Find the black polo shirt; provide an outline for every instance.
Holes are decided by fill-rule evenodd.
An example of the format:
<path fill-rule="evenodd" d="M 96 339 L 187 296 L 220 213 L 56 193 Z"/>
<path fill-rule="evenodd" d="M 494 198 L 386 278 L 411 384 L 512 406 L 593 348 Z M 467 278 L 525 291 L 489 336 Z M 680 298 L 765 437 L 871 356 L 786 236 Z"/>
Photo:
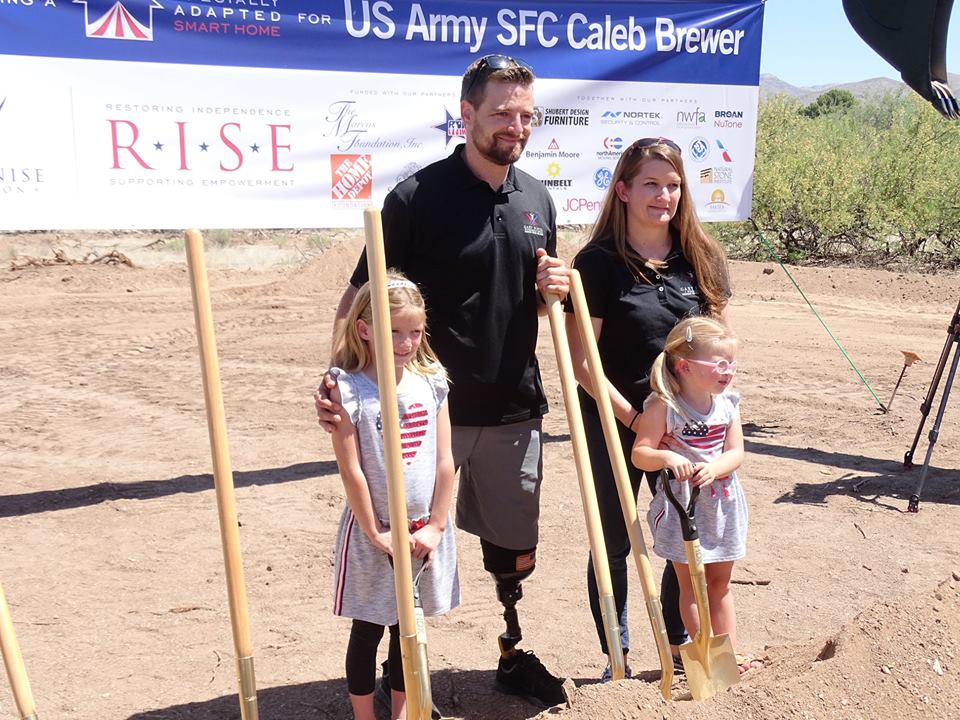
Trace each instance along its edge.
<path fill-rule="evenodd" d="M 535 250 L 541 247 L 556 255 L 556 215 L 550 195 L 537 179 L 511 166 L 505 184 L 497 191 L 472 174 L 462 158 L 464 145 L 458 146 L 450 157 L 429 165 L 398 185 L 384 200 L 383 217 L 387 267 L 399 269 L 421 288 L 427 307 L 430 342 L 451 378 L 450 412 L 453 425 L 485 426 L 507 424 L 541 416 L 548 410 L 535 354 L 538 326 Z M 349 282 L 357 288 L 369 278 L 365 250 Z"/>
<path fill-rule="evenodd" d="M 661 272 L 647 271 L 648 282 L 636 278 L 617 254 L 612 240 L 587 245 L 575 257 L 574 266 L 580 273 L 590 315 L 603 321 L 598 344 L 599 353 L 607 378 L 637 409 L 641 409 L 650 389 L 649 376 L 652 363 L 662 351 L 668 334 L 679 320 L 687 316 L 701 314 L 702 298 L 693 269 L 681 252 L 679 242 L 675 239 Z M 585 410 L 597 412 L 595 402 L 581 387 L 580 396 Z M 568 301 L 567 312 L 573 311 Z"/>

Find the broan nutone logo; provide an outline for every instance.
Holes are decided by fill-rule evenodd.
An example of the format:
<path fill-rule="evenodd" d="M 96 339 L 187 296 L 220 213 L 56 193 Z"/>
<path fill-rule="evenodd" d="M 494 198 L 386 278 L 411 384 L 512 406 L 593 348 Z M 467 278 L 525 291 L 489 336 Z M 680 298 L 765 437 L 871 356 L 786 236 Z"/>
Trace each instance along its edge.
<path fill-rule="evenodd" d="M 126 4 L 118 0 L 112 3 L 101 0 L 73 0 L 74 4 L 84 4 L 85 35 L 89 38 L 102 39 L 144 41 L 151 42 L 153 38 L 153 11 L 164 7 L 156 0 L 126 0 Z"/>
<path fill-rule="evenodd" d="M 372 188 L 373 180 L 371 156 L 366 154 L 361 155 L 347 154 L 335 154 L 330 156 L 331 164 L 331 199 L 337 201 L 369 199 L 372 197 Z"/>

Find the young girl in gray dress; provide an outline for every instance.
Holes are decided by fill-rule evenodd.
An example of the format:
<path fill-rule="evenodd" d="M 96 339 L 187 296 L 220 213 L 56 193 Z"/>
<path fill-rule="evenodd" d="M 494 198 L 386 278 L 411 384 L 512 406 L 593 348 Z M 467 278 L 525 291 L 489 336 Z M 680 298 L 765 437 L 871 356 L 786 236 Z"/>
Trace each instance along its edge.
<path fill-rule="evenodd" d="M 347 500 L 340 524 L 336 548 L 334 614 L 354 618 L 346 656 L 346 679 L 356 720 L 373 720 L 377 648 L 386 626 L 391 630 L 388 658 L 391 693 L 391 718 L 405 717 L 405 698 L 399 642 L 398 617 L 394 586 L 384 450 L 374 348 L 369 282 L 359 289 L 334 348 L 332 370 L 338 381 L 331 397 L 345 409 L 346 416 L 331 437 Z M 427 342 L 424 301 L 416 285 L 397 273 L 387 276 L 400 421 L 405 490 L 414 573 L 427 563 L 420 581 L 421 602 L 426 616 L 444 614 L 460 603 L 455 544 L 449 513 L 454 478 L 446 374 Z"/>
<path fill-rule="evenodd" d="M 735 611 L 730 582 L 734 561 L 745 557 L 748 512 L 743 490 L 736 473 L 745 455 L 739 408 L 739 396 L 728 388 L 736 370 L 736 340 L 722 323 L 708 317 L 691 317 L 680 321 L 667 337 L 665 348 L 651 367 L 651 393 L 638 422 L 636 441 L 632 451 L 632 463 L 648 472 L 669 468 L 676 476 L 670 488 L 685 507 L 689 502 L 691 485 L 701 487 L 695 511 L 706 576 L 712 627 L 715 634 L 728 634 L 735 647 Z M 690 638 L 699 630 L 699 621 L 678 516 L 661 489 L 662 474 L 647 516 L 655 542 L 655 553 L 674 564 L 680 587 L 680 611 Z M 682 451 L 662 449 L 661 440 L 669 434 Z"/>

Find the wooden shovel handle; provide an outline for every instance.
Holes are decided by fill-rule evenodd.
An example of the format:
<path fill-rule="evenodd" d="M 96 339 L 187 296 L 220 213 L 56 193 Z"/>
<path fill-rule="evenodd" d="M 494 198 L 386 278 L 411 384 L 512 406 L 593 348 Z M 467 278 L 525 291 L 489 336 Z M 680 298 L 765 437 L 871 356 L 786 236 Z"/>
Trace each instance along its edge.
<path fill-rule="evenodd" d="M 34 702 L 19 646 L 16 637 L 2 585 L 0 585 L 0 647 L 15 703 L 22 718 L 29 718 L 34 717 L 35 709 Z"/>
<path fill-rule="evenodd" d="M 596 493 L 576 387 L 577 383 L 573 369 L 560 299 L 556 295 L 546 294 L 546 303 L 558 368 L 579 483 L 581 497 L 606 636 L 611 667 L 614 679 L 623 679 L 625 665 L 622 653 L 607 554 L 596 497 Z"/>
<path fill-rule="evenodd" d="M 636 501 L 633 491 L 610 398 L 606 391 L 607 383 L 579 271 L 570 270 L 570 293 L 579 335 L 586 358 L 589 372 L 595 392 L 608 454 L 616 484 L 622 512 L 646 603 L 648 614 L 661 663 L 661 693 L 665 699 L 669 699 L 673 675 L 673 661 L 659 597 L 651 564 L 637 512 Z"/>
<path fill-rule="evenodd" d="M 396 373 L 393 361 L 393 346 L 381 212 L 373 207 L 364 209 L 364 221 L 368 267 L 371 289 L 371 305 L 384 446 L 395 585 L 405 685 L 408 698 L 407 711 L 409 720 L 429 720 L 432 708 L 432 702 L 425 651 L 418 649 L 416 614 L 412 578 L 412 566 L 403 467 L 399 412 L 396 388 Z"/>
<path fill-rule="evenodd" d="M 255 720 L 259 718 L 247 604 L 231 463 L 230 459 L 214 328 L 205 261 L 202 234 L 197 230 L 189 230 L 185 232 L 186 246 L 202 371 L 202 375 L 221 538 L 224 559 L 232 632 L 237 659 L 242 720 Z"/>

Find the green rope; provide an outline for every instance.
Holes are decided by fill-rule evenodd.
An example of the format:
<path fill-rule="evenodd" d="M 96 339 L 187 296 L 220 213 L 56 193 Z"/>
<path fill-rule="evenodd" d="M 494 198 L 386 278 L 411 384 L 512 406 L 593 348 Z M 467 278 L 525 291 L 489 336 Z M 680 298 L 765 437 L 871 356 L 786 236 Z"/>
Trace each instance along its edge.
<path fill-rule="evenodd" d="M 816 317 L 822 325 L 855 372 L 866 387 L 882 411 L 886 413 L 886 409 L 868 382 L 819 314 L 785 266 L 782 260 L 772 246 L 764 236 L 759 226 L 753 217 L 749 217 L 750 221 L 756 230 L 759 237 L 769 252 L 781 267 Z"/>

